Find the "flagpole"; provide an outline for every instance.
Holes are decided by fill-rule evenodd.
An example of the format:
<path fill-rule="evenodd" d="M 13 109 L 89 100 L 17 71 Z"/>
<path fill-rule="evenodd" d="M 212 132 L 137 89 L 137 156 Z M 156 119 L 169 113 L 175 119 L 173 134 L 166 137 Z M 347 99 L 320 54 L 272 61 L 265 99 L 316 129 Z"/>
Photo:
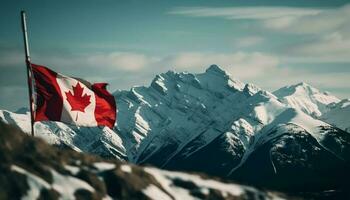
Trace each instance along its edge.
<path fill-rule="evenodd" d="M 34 125 L 33 106 L 33 100 L 32 81 L 32 73 L 30 59 L 29 49 L 27 32 L 26 17 L 25 11 L 21 11 L 21 16 L 22 28 L 24 44 L 25 54 L 25 59 L 27 70 L 27 82 L 28 88 L 30 113 L 31 127 L 31 135 L 34 136 Z"/>

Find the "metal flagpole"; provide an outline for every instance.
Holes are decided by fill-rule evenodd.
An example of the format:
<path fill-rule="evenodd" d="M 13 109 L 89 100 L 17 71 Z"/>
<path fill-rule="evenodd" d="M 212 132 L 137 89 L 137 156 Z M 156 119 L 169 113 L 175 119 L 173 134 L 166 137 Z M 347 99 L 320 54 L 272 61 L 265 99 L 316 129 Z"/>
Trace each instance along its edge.
<path fill-rule="evenodd" d="M 31 135 L 34 136 L 34 125 L 33 106 L 33 100 L 32 81 L 32 71 L 31 67 L 29 49 L 27 32 L 26 17 L 25 11 L 21 11 L 22 30 L 23 34 L 24 43 L 25 55 L 25 59 L 27 70 L 27 79 L 28 85 L 30 110 L 31 124 Z"/>

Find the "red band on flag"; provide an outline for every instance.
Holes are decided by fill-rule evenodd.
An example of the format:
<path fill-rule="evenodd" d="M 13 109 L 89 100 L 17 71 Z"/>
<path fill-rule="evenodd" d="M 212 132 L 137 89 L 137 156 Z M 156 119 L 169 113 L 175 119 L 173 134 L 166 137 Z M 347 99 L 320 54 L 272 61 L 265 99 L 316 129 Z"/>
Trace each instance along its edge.
<path fill-rule="evenodd" d="M 113 128 L 116 120 L 116 106 L 114 97 L 106 90 L 107 83 L 96 83 L 92 85 L 92 90 L 94 91 L 95 95 L 96 102 L 95 113 L 95 118 L 98 124 L 101 125 L 107 126 L 111 128 Z"/>
<path fill-rule="evenodd" d="M 35 81 L 36 99 L 36 104 L 35 121 L 47 121 L 45 120 L 59 121 L 61 118 L 61 114 L 63 103 L 63 101 L 60 89 L 56 80 L 57 73 L 43 66 L 38 65 L 34 64 L 31 64 Z"/>

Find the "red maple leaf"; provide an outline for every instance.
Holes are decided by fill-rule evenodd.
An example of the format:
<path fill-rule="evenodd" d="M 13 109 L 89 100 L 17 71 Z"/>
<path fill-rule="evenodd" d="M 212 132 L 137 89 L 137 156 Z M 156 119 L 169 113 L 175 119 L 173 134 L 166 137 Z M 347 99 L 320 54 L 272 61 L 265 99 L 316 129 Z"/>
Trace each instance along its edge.
<path fill-rule="evenodd" d="M 71 106 L 71 111 L 76 111 L 85 112 L 84 109 L 91 103 L 90 100 L 91 95 L 87 95 L 87 94 L 82 95 L 84 89 L 78 82 L 75 87 L 74 85 L 73 88 L 73 93 L 72 95 L 71 91 L 65 92 L 66 96 L 67 96 L 67 100 Z"/>

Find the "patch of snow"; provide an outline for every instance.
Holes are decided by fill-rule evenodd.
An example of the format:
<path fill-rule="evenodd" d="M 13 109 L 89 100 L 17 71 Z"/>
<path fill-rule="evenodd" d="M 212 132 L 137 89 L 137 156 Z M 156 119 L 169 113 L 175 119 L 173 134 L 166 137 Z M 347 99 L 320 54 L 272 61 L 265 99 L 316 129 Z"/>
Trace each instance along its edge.
<path fill-rule="evenodd" d="M 220 192 L 229 194 L 233 196 L 239 196 L 243 194 L 245 190 L 256 191 L 256 190 L 250 187 L 246 186 L 240 186 L 235 184 L 223 183 L 217 181 L 204 179 L 197 175 L 192 175 L 184 173 L 178 172 L 174 172 L 156 169 L 157 168 L 145 168 L 145 171 L 149 173 L 154 176 L 164 189 L 176 199 L 182 200 L 183 199 L 197 199 L 190 195 L 189 191 L 185 189 L 178 186 L 174 185 L 172 181 L 176 179 L 180 179 L 184 181 L 189 181 L 193 183 L 201 190 L 206 191 L 204 190 L 214 189 L 220 191 Z"/>
<path fill-rule="evenodd" d="M 66 165 L 63 167 L 71 173 L 71 174 L 76 175 L 78 174 L 80 170 L 79 167 L 74 166 L 70 165 Z"/>
<path fill-rule="evenodd" d="M 74 193 L 79 189 L 84 189 L 89 191 L 93 193 L 95 190 L 87 183 L 81 180 L 74 177 L 64 175 L 60 174 L 54 170 L 51 170 L 51 171 L 53 178 L 52 188 L 58 192 L 60 193 L 61 200 L 62 199 L 75 199 Z"/>
<path fill-rule="evenodd" d="M 30 122 L 30 118 L 29 113 L 27 114 L 19 114 L 15 113 L 5 110 L 0 110 L 0 120 L 4 122 L 4 123 L 11 124 L 16 126 L 24 132 L 30 134 L 31 126 Z"/>
<path fill-rule="evenodd" d="M 151 199 L 156 200 L 170 200 L 174 199 L 172 198 L 167 194 L 156 186 L 152 184 L 150 184 L 150 185 L 146 187 L 146 188 L 142 190 L 143 193 Z"/>
<path fill-rule="evenodd" d="M 114 163 L 100 162 L 97 162 L 93 163 L 93 166 L 99 170 L 99 171 L 103 171 L 115 169 L 116 165 Z"/>
<path fill-rule="evenodd" d="M 112 200 L 114 199 L 109 196 L 110 195 L 105 195 L 107 196 L 102 197 L 102 200 Z"/>
<path fill-rule="evenodd" d="M 24 196 L 23 195 L 22 200 L 27 200 L 38 199 L 38 198 L 40 195 L 40 193 L 43 188 L 47 189 L 51 187 L 46 181 L 39 177 L 16 165 L 12 165 L 11 168 L 11 170 L 17 172 L 26 176 L 27 177 L 27 181 L 29 188 L 30 189 L 26 192 L 26 196 Z"/>
<path fill-rule="evenodd" d="M 131 166 L 124 164 L 125 165 L 121 165 L 120 168 L 123 172 L 130 173 L 132 173 L 132 169 Z"/>

